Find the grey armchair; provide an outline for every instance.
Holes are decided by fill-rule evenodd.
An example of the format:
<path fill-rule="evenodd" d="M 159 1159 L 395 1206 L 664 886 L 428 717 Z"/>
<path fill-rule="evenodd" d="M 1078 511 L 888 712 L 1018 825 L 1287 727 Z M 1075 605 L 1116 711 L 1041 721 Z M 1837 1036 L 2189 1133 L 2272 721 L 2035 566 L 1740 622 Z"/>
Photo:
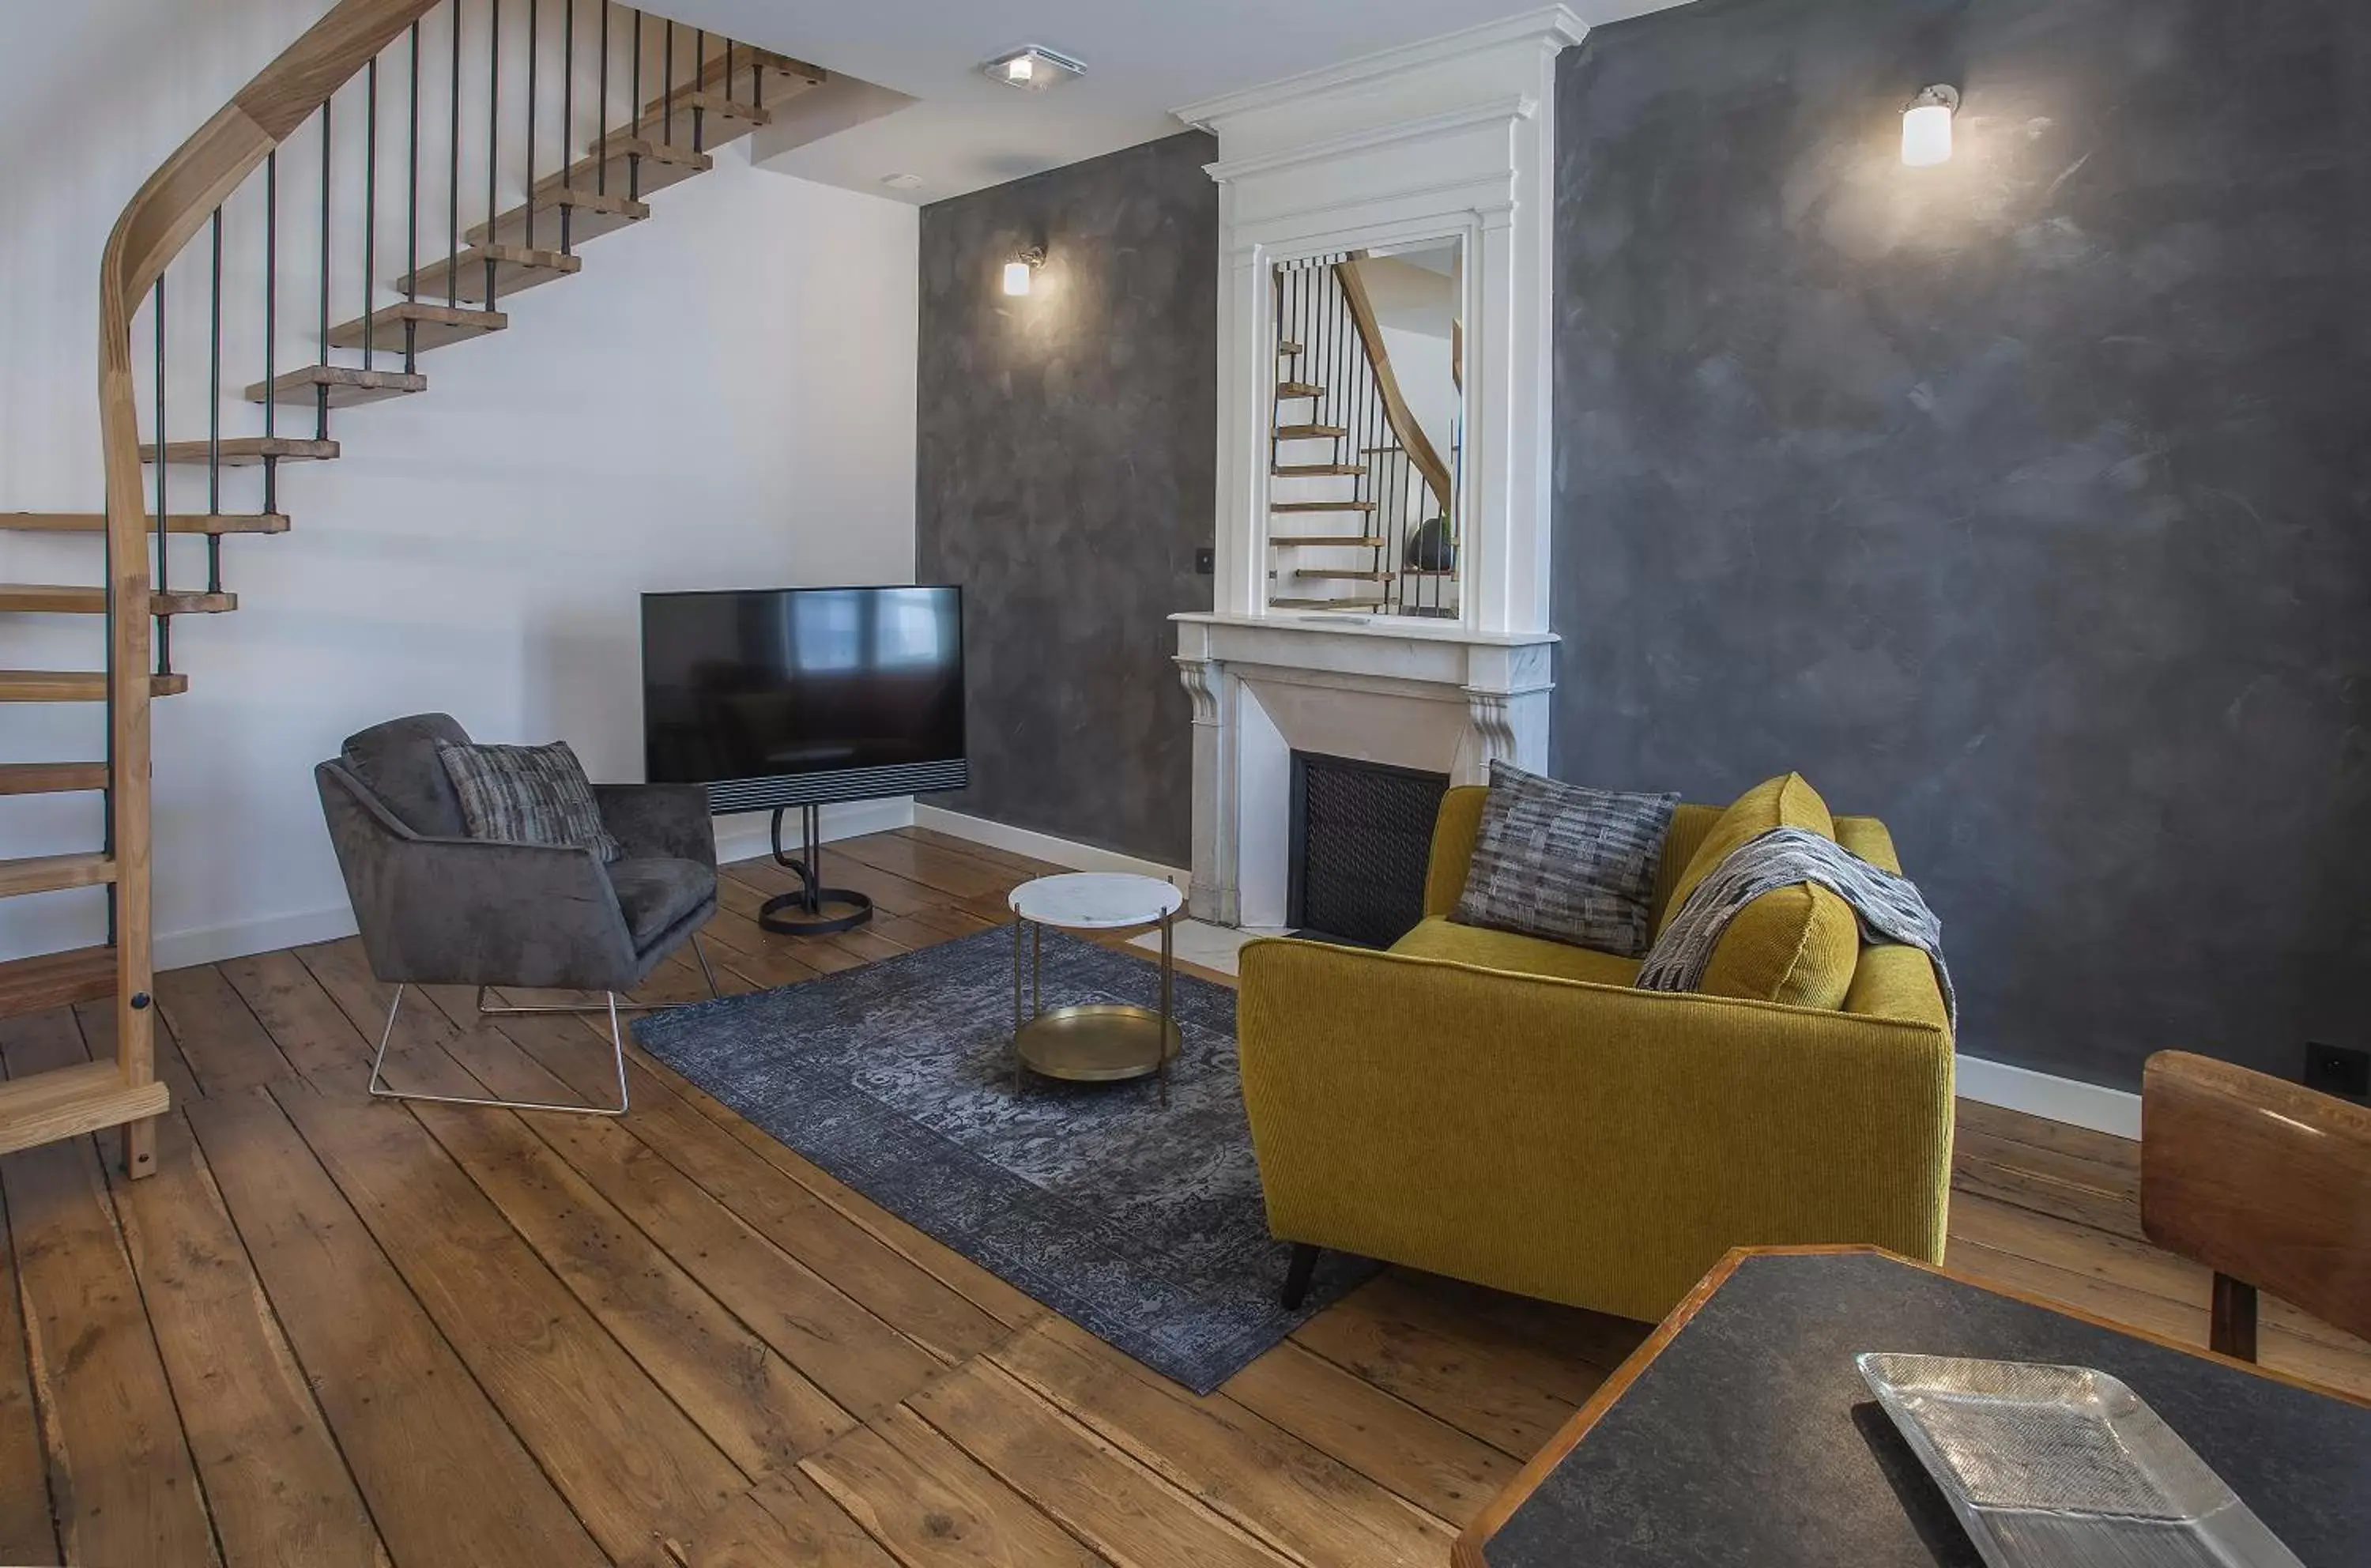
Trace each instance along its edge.
<path fill-rule="evenodd" d="M 369 1091 L 376 1096 L 617 1115 L 630 1106 L 618 997 L 689 940 L 713 996 L 717 987 L 696 933 L 717 909 L 714 843 L 704 788 L 679 785 L 595 786 L 605 825 L 624 847 L 623 857 L 606 866 L 592 849 L 479 840 L 467 836 L 460 803 L 435 751 L 439 741 L 467 744 L 467 732 L 446 714 L 396 719 L 348 737 L 338 758 L 318 765 L 316 784 L 373 974 L 397 987 L 373 1066 Z M 617 1108 L 399 1092 L 386 1088 L 380 1072 L 407 985 L 472 985 L 481 1015 L 600 1011 L 571 1006 L 488 1006 L 489 986 L 603 991 L 617 1064 Z"/>

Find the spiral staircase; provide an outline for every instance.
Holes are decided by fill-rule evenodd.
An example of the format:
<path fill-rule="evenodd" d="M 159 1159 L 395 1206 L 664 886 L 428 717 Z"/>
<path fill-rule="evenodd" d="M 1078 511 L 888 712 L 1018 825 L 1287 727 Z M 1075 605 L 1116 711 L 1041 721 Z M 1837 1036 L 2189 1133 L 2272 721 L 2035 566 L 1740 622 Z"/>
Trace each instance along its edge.
<path fill-rule="evenodd" d="M 226 580 L 226 539 L 286 533 L 282 466 L 338 459 L 333 413 L 428 391 L 422 356 L 510 328 L 502 300 L 580 272 L 586 242 L 653 217 L 653 194 L 711 168 L 714 150 L 769 123 L 781 103 L 826 79 L 816 67 L 636 9 L 593 0 L 340 0 L 157 167 L 121 212 L 100 260 L 98 386 L 105 511 L 0 513 L 0 533 L 81 536 L 92 540 L 89 582 L 0 584 L 0 640 L 31 617 L 75 617 L 92 628 L 87 668 L 0 669 L 0 704 L 71 703 L 104 709 L 104 755 L 90 759 L 0 762 L 0 795 L 99 792 L 105 806 L 99 841 L 0 862 L 0 898 L 84 889 L 107 901 L 109 940 L 0 963 L 0 1018 L 112 997 L 115 1057 L 0 1082 L 0 1153 L 121 1125 L 131 1175 L 155 1169 L 154 1121 L 168 1106 L 153 1055 L 151 704 L 188 689 L 171 654 L 179 622 L 238 608 Z M 226 279 L 234 291 L 261 282 L 260 330 L 226 342 Z M 226 488 L 259 498 L 253 511 L 226 510 Z"/>

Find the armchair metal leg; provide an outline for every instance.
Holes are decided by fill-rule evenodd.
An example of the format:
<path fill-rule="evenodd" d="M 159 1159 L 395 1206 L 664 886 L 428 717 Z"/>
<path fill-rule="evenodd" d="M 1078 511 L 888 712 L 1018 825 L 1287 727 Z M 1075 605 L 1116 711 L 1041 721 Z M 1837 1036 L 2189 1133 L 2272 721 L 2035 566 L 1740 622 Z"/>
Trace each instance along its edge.
<path fill-rule="evenodd" d="M 386 1086 L 381 1072 L 406 987 L 400 984 L 396 986 L 386 1025 L 374 1059 L 368 1085 L 370 1096 L 396 1100 L 605 1116 L 622 1116 L 630 1107 L 629 1087 L 619 1017 L 620 1006 L 614 993 L 605 993 L 611 1041 L 616 1063 L 619 1104 L 614 1107 L 512 1100 L 496 1097 L 473 1097 L 397 1091 Z M 483 990 L 480 988 L 480 1013 L 584 1012 L 597 1010 L 590 1008 L 555 1007 L 487 1009 L 483 1005 Z"/>
<path fill-rule="evenodd" d="M 721 998 L 721 993 L 711 964 L 698 933 L 694 931 L 691 936 L 690 942 L 710 991 L 711 999 Z"/>

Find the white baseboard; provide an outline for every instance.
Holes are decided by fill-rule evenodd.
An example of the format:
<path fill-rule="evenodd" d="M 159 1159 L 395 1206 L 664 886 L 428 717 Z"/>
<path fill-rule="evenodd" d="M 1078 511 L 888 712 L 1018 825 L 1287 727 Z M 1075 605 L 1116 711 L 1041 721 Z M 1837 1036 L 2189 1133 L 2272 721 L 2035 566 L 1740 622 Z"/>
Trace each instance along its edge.
<path fill-rule="evenodd" d="M 158 933 L 153 943 L 153 964 L 156 970 L 172 970 L 341 939 L 355 934 L 357 928 L 350 907 L 341 905 L 216 926 Z"/>
<path fill-rule="evenodd" d="M 911 825 L 916 820 L 917 808 L 910 795 L 885 799 L 829 804 L 821 808 L 820 835 L 826 843 Z M 738 813 L 715 820 L 719 864 L 771 855 L 770 812 Z M 798 844 L 796 822 L 786 822 L 786 848 Z"/>
<path fill-rule="evenodd" d="M 1956 1058 L 1956 1093 L 1963 1098 L 2135 1140 L 2141 1136 L 2141 1101 L 2137 1094 L 1963 1055 Z"/>
<path fill-rule="evenodd" d="M 1128 872 L 1164 880 L 1184 892 L 1192 881 L 1186 870 L 919 802 L 913 805 L 912 824 L 1076 870 Z"/>

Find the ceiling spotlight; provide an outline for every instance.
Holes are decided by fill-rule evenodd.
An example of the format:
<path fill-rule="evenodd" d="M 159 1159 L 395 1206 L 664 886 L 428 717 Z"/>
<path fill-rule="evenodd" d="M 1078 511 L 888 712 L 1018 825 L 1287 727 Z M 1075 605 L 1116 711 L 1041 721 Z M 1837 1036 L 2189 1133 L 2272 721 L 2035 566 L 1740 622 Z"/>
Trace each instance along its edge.
<path fill-rule="evenodd" d="M 1038 45 L 1030 45 L 1007 52 L 984 63 L 978 69 L 991 79 L 1026 91 L 1043 91 L 1084 74 L 1086 68 L 1081 62 Z"/>

